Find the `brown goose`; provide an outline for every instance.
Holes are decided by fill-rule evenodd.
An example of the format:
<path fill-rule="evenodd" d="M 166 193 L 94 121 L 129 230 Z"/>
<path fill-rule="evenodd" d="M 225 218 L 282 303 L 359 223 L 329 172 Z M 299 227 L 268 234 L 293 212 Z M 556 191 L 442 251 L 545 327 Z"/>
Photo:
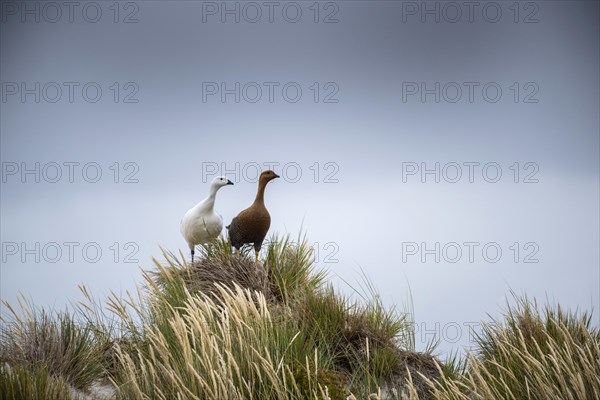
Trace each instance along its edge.
<path fill-rule="evenodd" d="M 259 180 L 258 189 L 254 203 L 248 208 L 240 212 L 227 227 L 232 245 L 238 250 L 245 244 L 253 243 L 255 251 L 255 259 L 258 263 L 258 255 L 265 237 L 270 227 L 270 215 L 264 204 L 264 194 L 267 183 L 279 176 L 270 169 L 261 173 Z"/>

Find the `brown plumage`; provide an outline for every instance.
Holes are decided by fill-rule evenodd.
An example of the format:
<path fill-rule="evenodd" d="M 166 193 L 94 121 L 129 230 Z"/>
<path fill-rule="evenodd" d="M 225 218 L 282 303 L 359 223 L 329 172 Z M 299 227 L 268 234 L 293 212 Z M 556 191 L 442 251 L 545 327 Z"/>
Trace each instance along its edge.
<path fill-rule="evenodd" d="M 229 236 L 231 240 L 232 246 L 239 250 L 245 244 L 251 243 L 254 245 L 256 261 L 258 261 L 258 255 L 265 237 L 270 227 L 270 215 L 264 204 L 264 194 L 267 183 L 272 180 L 280 177 L 271 170 L 268 170 L 261 173 L 259 180 L 258 189 L 254 203 L 248 208 L 242 211 L 235 217 L 227 228 L 229 231 Z"/>

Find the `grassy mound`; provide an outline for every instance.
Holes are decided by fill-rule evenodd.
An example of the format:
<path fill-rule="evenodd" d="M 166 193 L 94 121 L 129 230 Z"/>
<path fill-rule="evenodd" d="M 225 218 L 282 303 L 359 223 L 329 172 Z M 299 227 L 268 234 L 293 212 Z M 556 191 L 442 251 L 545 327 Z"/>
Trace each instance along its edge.
<path fill-rule="evenodd" d="M 29 367 L 22 365 L 17 365 L 13 368 L 7 363 L 3 363 L 0 367 L 0 398 L 5 399 L 24 399 L 37 400 L 58 399 L 71 400 L 72 396 L 68 382 L 64 379 L 50 373 L 47 367 Z"/>
<path fill-rule="evenodd" d="M 435 393 L 437 399 L 541 399 L 557 398 L 562 399 L 600 399 L 600 331 L 591 325 L 591 315 L 567 312 L 559 306 L 555 307 L 545 306 L 541 311 L 535 301 L 514 296 L 516 305 L 508 306 L 503 319 L 484 326 L 483 332 L 477 337 L 479 351 L 468 358 L 469 368 L 459 379 L 445 380 L 438 384 Z"/>
<path fill-rule="evenodd" d="M 156 263 L 157 269 L 147 275 L 148 307 L 132 315 L 125 304 L 115 299 L 111 304 L 122 320 L 131 322 L 131 342 L 139 344 L 134 350 L 120 353 L 119 360 L 122 364 L 118 370 L 127 373 L 116 376 L 124 397 L 139 398 L 148 393 L 153 397 L 173 398 L 180 392 L 183 381 L 191 398 L 320 398 L 345 399 L 352 393 L 358 396 L 367 396 L 382 387 L 401 387 L 409 351 L 405 338 L 409 325 L 405 316 L 384 308 L 376 296 L 365 302 L 352 301 L 338 294 L 326 283 L 324 273 L 313 270 L 311 250 L 305 241 L 295 244 L 286 239 L 274 238 L 268 245 L 265 259 L 258 266 L 247 253 L 233 254 L 225 241 L 218 242 L 207 248 L 199 261 L 192 265 L 165 253 L 166 264 Z M 421 372 L 439 374 L 432 356 L 415 354 L 411 358 L 420 357 Z M 144 329 L 135 324 L 140 319 Z"/>
<path fill-rule="evenodd" d="M 113 294 L 102 308 L 83 287 L 87 302 L 80 304 L 73 313 L 49 313 L 25 303 L 16 311 L 9 307 L 14 317 L 3 326 L 0 345 L 0 399 L 95 398 L 89 389 L 100 381 L 112 388 L 112 398 L 121 399 L 449 399 L 571 399 L 600 398 L 600 336 L 589 315 L 568 313 L 559 307 L 545 307 L 541 312 L 535 302 L 515 297 L 516 305 L 510 306 L 502 319 L 486 326 L 478 338 L 478 351 L 463 360 L 452 359 L 443 365 L 429 353 L 415 352 L 411 316 L 384 308 L 376 292 L 368 288 L 358 301 L 335 292 L 323 272 L 314 270 L 310 248 L 305 241 L 273 238 L 265 248 L 265 258 L 257 265 L 246 251 L 235 254 L 223 239 L 205 248 L 195 264 L 187 264 L 184 257 L 166 253 L 162 262 L 155 260 L 155 269 L 144 272 L 144 283 L 136 293 L 123 298 Z"/>
<path fill-rule="evenodd" d="M 105 373 L 103 349 L 108 342 L 101 343 L 100 335 L 96 334 L 94 325 L 77 323 L 67 312 L 49 313 L 38 311 L 27 302 L 20 304 L 24 315 L 20 315 L 6 304 L 13 313 L 14 319 L 2 328 L 0 353 L 0 399 L 48 399 L 53 398 L 70 399 L 74 392 L 71 388 L 84 390 Z"/>

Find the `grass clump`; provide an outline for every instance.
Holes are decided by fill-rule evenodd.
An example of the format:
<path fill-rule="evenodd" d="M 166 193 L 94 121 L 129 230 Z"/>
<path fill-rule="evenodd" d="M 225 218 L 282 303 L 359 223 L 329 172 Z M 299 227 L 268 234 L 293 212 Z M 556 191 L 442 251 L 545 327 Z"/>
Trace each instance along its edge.
<path fill-rule="evenodd" d="M 320 398 L 345 399 L 352 391 L 370 393 L 370 389 L 387 383 L 401 372 L 401 332 L 405 328 L 404 317 L 393 312 L 386 312 L 379 301 L 373 304 L 353 301 L 335 293 L 332 287 L 325 282 L 325 273 L 314 270 L 311 250 L 304 239 L 295 244 L 288 238 L 269 240 L 264 261 L 258 266 L 252 257 L 244 251 L 234 254 L 221 240 L 207 247 L 198 261 L 191 265 L 164 252 L 166 265 L 155 261 L 157 268 L 146 275 L 145 293 L 137 303 L 114 298 L 110 303 L 112 309 L 131 326 L 130 335 L 138 348 L 120 352 L 121 372 L 113 378 L 122 398 L 173 398 L 183 394 L 191 398 L 268 398 L 289 399 Z M 182 392 L 181 382 L 186 382 L 186 389 Z"/>
<path fill-rule="evenodd" d="M 93 325 L 77 321 L 68 311 L 48 313 L 43 310 L 38 310 L 21 297 L 19 313 L 8 304 L 4 302 L 13 317 L 4 325 L 0 335 L 0 361 L 3 365 L 3 375 L 13 382 L 12 388 L 26 390 L 38 388 L 61 389 L 64 383 L 78 389 L 84 389 L 104 374 L 104 363 L 103 344 L 97 335 Z M 23 384 L 29 377 L 37 377 L 30 386 Z"/>
<path fill-rule="evenodd" d="M 159 325 L 158 329 L 148 329 L 146 336 L 134 352 L 118 350 L 120 367 L 114 378 L 119 387 L 118 397 L 123 399 L 160 398 L 236 399 L 257 398 L 301 398 L 302 394 L 295 383 L 291 369 L 285 361 L 285 353 L 299 336 L 284 325 L 277 324 L 273 319 L 262 294 L 238 287 L 231 289 L 220 285 L 216 289 L 221 301 L 217 303 L 207 295 L 189 296 L 189 301 L 178 310 L 170 309 L 168 315 L 162 314 L 160 318 L 167 317 L 169 321 Z M 311 385 L 308 391 L 318 393 L 318 385 Z M 164 314 L 166 309 L 161 308 L 159 312 Z"/>
<path fill-rule="evenodd" d="M 164 261 L 154 260 L 155 268 L 143 272 L 144 281 L 135 294 L 111 295 L 101 312 L 84 287 L 86 300 L 72 314 L 40 311 L 24 301 L 18 313 L 6 304 L 13 315 L 0 336 L 0 399 L 64 399 L 93 397 L 90 388 L 102 378 L 113 390 L 113 399 L 399 399 L 600 399 L 600 332 L 592 326 L 590 314 L 568 312 L 558 307 L 540 307 L 534 302 L 516 296 L 501 319 L 485 326 L 477 339 L 477 351 L 462 359 L 454 355 L 441 364 L 429 351 L 416 352 L 411 311 L 398 312 L 385 306 L 371 283 L 351 296 L 340 295 L 327 281 L 325 272 L 316 270 L 308 241 L 273 237 L 265 246 L 264 257 L 258 265 L 246 249 L 234 253 L 223 238 L 203 248 L 195 264 L 163 251 Z"/>
<path fill-rule="evenodd" d="M 600 399 L 600 332 L 591 325 L 591 315 L 584 313 L 574 313 L 563 310 L 559 305 L 555 307 L 547 305 L 540 309 L 536 302 L 514 295 L 515 305 L 509 305 L 502 319 L 484 325 L 483 331 L 477 338 L 478 352 L 470 355 L 466 372 L 460 377 L 435 383 L 435 394 L 437 399 L 546 399 L 550 398 L 571 399 Z"/>
<path fill-rule="evenodd" d="M 56 399 L 71 400 L 72 397 L 69 384 L 62 378 L 50 374 L 47 367 L 38 367 L 19 365 L 13 367 L 6 363 L 0 364 L 0 399 L 20 399 L 39 400 Z"/>

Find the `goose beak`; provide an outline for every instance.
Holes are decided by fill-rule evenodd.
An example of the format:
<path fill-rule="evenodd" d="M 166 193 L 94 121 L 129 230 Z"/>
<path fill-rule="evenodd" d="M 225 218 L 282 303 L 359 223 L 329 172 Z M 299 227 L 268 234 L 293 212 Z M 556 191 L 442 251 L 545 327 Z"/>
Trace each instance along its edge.
<path fill-rule="evenodd" d="M 280 178 L 280 176 L 276 174 L 274 174 L 274 178 Z"/>
<path fill-rule="evenodd" d="M 234 185 L 234 183 L 228 179 L 226 186 L 227 185 Z"/>

